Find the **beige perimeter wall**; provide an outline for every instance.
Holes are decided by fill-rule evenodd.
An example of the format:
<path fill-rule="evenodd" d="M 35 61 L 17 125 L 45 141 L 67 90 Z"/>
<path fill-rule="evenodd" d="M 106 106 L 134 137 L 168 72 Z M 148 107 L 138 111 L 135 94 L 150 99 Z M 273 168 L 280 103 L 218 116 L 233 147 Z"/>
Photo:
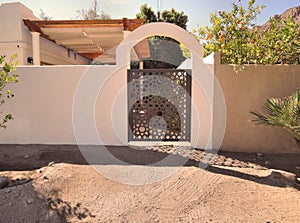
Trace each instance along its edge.
<path fill-rule="evenodd" d="M 118 68 L 114 66 L 82 66 L 28 67 L 19 67 L 17 71 L 20 82 L 10 87 L 17 96 L 13 99 L 8 101 L 1 107 L 1 111 L 12 113 L 15 118 L 9 125 L 6 130 L 0 129 L 0 143 L 27 144 L 92 144 L 121 145 L 127 144 L 127 117 L 126 67 Z M 222 129 L 216 126 L 224 121 L 221 115 L 215 115 L 222 112 L 222 97 L 225 98 L 227 112 L 226 116 L 226 128 L 221 150 L 245 152 L 273 152 L 286 153 L 299 152 L 293 138 L 282 129 L 270 127 L 256 126 L 248 120 L 252 119 L 248 111 L 255 110 L 261 111 L 266 97 L 282 97 L 290 95 L 300 84 L 300 66 L 289 65 L 279 66 L 249 66 L 246 70 L 236 74 L 232 65 L 220 65 L 216 60 L 215 75 L 221 87 L 222 92 L 215 86 L 214 99 L 214 121 L 213 141 L 222 136 Z M 209 136 L 209 109 L 208 102 L 200 85 L 196 85 L 196 80 L 201 80 L 201 72 L 194 72 L 192 99 L 194 105 L 198 112 L 192 112 L 192 146 L 204 149 L 207 143 L 205 139 Z M 80 108 L 74 110 L 74 105 Z"/>
<path fill-rule="evenodd" d="M 285 131 L 279 128 L 254 125 L 250 120 L 252 115 L 248 111 L 256 110 L 262 112 L 262 107 L 267 97 L 284 97 L 289 95 L 296 89 L 300 87 L 300 65 L 266 65 L 254 66 L 256 65 L 245 66 L 247 70 L 235 73 L 233 65 L 221 65 L 219 59 L 219 55 L 216 55 L 215 62 L 215 75 L 221 86 L 226 103 L 227 113 L 227 121 L 225 134 L 221 150 L 245 152 L 272 152 L 285 153 L 300 152 L 293 138 Z M 215 110 L 218 105 L 218 100 L 215 100 Z"/>

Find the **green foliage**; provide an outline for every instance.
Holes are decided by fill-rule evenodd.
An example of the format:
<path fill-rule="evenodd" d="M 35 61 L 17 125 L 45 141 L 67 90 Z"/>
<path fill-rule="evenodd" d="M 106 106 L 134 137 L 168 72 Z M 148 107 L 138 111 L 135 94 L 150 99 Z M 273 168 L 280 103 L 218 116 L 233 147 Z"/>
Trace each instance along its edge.
<path fill-rule="evenodd" d="M 144 19 L 145 21 L 145 23 L 158 22 L 163 22 L 172 23 L 177 25 L 185 29 L 187 28 L 188 16 L 183 13 L 185 12 L 180 12 L 176 11 L 173 7 L 169 12 L 168 10 L 164 10 L 161 14 L 161 16 L 159 19 L 151 7 L 150 6 L 149 8 L 147 4 L 143 4 L 140 8 L 140 12 L 136 14 L 136 18 L 139 19 Z"/>
<path fill-rule="evenodd" d="M 264 115 L 256 111 L 249 112 L 255 117 L 252 120 L 254 123 L 264 125 L 276 126 L 280 127 L 286 130 L 293 135 L 298 143 L 300 143 L 300 89 L 297 89 L 292 95 L 286 98 L 268 98 L 263 108 L 265 109 L 266 115 Z"/>
<path fill-rule="evenodd" d="M 150 6 L 149 8 L 147 4 L 143 4 L 140 8 L 140 12 L 136 14 L 136 18 L 138 19 L 142 19 L 146 22 L 145 23 L 157 22 L 157 20 L 158 20 L 156 15 Z"/>
<path fill-rule="evenodd" d="M 183 56 L 188 59 L 189 58 L 191 58 L 191 54 L 190 51 L 184 44 L 180 43 L 180 46 Z"/>
<path fill-rule="evenodd" d="M 16 70 L 17 64 L 17 62 L 13 61 L 17 58 L 15 54 L 8 63 L 3 60 L 5 60 L 5 56 L 0 56 L 0 66 L 3 68 L 0 68 L 0 105 L 4 104 L 6 99 L 14 97 L 14 95 L 10 90 L 6 88 L 8 84 L 14 83 L 18 82 L 17 77 L 17 75 L 12 73 Z M 11 114 L 7 114 L 3 116 L 2 115 L 0 122 L 0 127 L 2 128 L 6 128 L 7 126 L 7 122 L 13 118 Z M 1 112 L 0 112 L 1 115 L 3 113 Z"/>
<path fill-rule="evenodd" d="M 166 10 L 163 11 L 161 15 L 161 21 L 175 24 L 186 30 L 187 26 L 188 18 L 188 16 L 183 13 L 185 12 L 177 12 L 173 7 L 170 11 Z"/>
<path fill-rule="evenodd" d="M 269 21 L 270 28 L 264 31 L 260 35 L 260 41 L 258 41 L 258 46 L 261 57 L 258 58 L 258 63 L 263 64 L 300 64 L 300 36 L 299 31 L 300 25 L 294 22 L 290 18 L 286 20 L 279 20 L 272 17 Z"/>
<path fill-rule="evenodd" d="M 290 19 L 285 20 L 276 18 L 271 18 L 268 23 L 269 27 L 263 29 L 255 24 L 257 16 L 263 10 L 264 6 L 255 6 L 255 0 L 249 0 L 247 8 L 237 4 L 233 3 L 231 11 L 227 12 L 223 11 L 211 14 L 210 19 L 212 26 L 210 27 L 202 27 L 195 33 L 202 42 L 204 46 L 204 52 L 206 56 L 213 52 L 221 52 L 221 62 L 227 64 L 236 64 L 240 65 L 245 64 L 299 64 L 300 52 L 300 44 L 299 25 Z"/>
<path fill-rule="evenodd" d="M 158 36 L 148 38 L 149 46 L 150 48 L 151 58 L 144 60 L 144 68 L 159 69 L 166 69 L 177 68 L 185 58 L 183 55 L 185 51 L 181 50 L 183 49 L 177 41 L 166 37 Z M 186 29 L 188 20 L 188 16 L 183 13 L 185 12 L 177 12 L 173 7 L 170 11 L 164 10 L 161 15 L 159 19 L 153 10 L 153 9 L 146 4 L 143 4 L 140 8 L 140 12 L 136 14 L 136 19 L 144 19 L 145 23 L 160 22 L 165 22 L 174 24 Z"/>

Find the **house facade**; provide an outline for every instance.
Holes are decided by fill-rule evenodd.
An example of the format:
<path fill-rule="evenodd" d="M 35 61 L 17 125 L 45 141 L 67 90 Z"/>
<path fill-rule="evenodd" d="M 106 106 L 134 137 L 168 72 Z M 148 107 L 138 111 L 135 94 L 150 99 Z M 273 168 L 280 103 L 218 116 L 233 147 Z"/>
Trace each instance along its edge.
<path fill-rule="evenodd" d="M 19 2 L 13 3 L 4 3 L 0 5 L 0 26 L 4 31 L 0 37 L 0 51 L 2 55 L 6 55 L 8 59 L 13 55 L 17 54 L 19 65 L 86 65 L 91 64 L 95 60 L 97 64 L 115 64 L 115 50 L 126 35 L 143 24 L 143 20 L 122 18 L 124 19 L 104 20 L 59 20 L 43 21 L 36 17 L 31 10 Z M 147 48 L 147 42 L 136 46 L 131 52 L 132 60 L 139 60 L 140 56 L 146 56 L 150 53 Z"/>
<path fill-rule="evenodd" d="M 18 2 L 14 3 L 7 3 L 1 4 L 0 9 L 0 25 L 1 29 L 6 31 L 1 32 L 0 39 L 0 51 L 2 55 L 6 55 L 8 59 L 13 55 L 17 53 L 17 57 L 19 65 L 28 65 L 33 64 L 33 41 L 34 39 L 38 41 L 38 45 L 35 47 L 38 47 L 40 52 L 40 65 L 55 65 L 59 64 L 63 65 L 82 64 L 82 65 L 91 63 L 89 59 L 82 56 L 78 55 L 74 52 L 70 52 L 67 48 L 60 46 L 54 42 L 48 39 L 39 37 L 39 34 L 30 32 L 24 23 L 22 19 L 39 20 L 33 13 L 29 8 Z"/>

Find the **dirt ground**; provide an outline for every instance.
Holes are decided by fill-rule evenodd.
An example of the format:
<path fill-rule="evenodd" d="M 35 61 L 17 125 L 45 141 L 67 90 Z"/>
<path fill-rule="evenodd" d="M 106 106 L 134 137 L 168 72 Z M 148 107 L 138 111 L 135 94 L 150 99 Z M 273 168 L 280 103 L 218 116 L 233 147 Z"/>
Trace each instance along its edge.
<path fill-rule="evenodd" d="M 0 223 L 30 223 L 97 222 L 236 222 L 299 222 L 300 204 L 299 179 L 300 154 L 263 154 L 221 153 L 215 155 L 199 150 L 195 150 L 191 153 L 186 148 L 164 147 L 148 148 L 144 150 L 136 150 L 125 147 L 108 147 L 109 152 L 129 165 L 110 163 L 94 163 L 90 166 L 82 156 L 77 146 L 53 145 L 0 145 L 0 177 L 6 177 L 7 181 L 0 191 Z M 168 165 L 151 166 L 150 164 L 162 160 L 168 156 L 175 158 L 188 157 L 184 166 Z M 135 178 L 146 180 L 138 183 L 124 184 L 124 180 Z M 167 172 L 173 173 L 159 179 L 159 174 Z M 206 161 L 210 164 L 204 169 L 200 168 Z M 145 169 L 149 168 L 150 172 Z"/>

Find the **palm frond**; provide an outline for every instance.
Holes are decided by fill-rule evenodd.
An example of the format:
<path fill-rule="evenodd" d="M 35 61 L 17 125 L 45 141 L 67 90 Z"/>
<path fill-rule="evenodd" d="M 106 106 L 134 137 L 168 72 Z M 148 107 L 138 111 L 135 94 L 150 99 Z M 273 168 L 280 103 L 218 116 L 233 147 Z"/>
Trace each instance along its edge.
<path fill-rule="evenodd" d="M 298 142 L 300 139 L 300 89 L 297 89 L 291 96 L 282 98 L 267 98 L 263 109 L 266 114 L 261 113 L 256 111 L 249 111 L 253 116 L 252 120 L 256 124 L 264 125 L 277 126 L 283 128 L 292 134 L 293 134 Z"/>

